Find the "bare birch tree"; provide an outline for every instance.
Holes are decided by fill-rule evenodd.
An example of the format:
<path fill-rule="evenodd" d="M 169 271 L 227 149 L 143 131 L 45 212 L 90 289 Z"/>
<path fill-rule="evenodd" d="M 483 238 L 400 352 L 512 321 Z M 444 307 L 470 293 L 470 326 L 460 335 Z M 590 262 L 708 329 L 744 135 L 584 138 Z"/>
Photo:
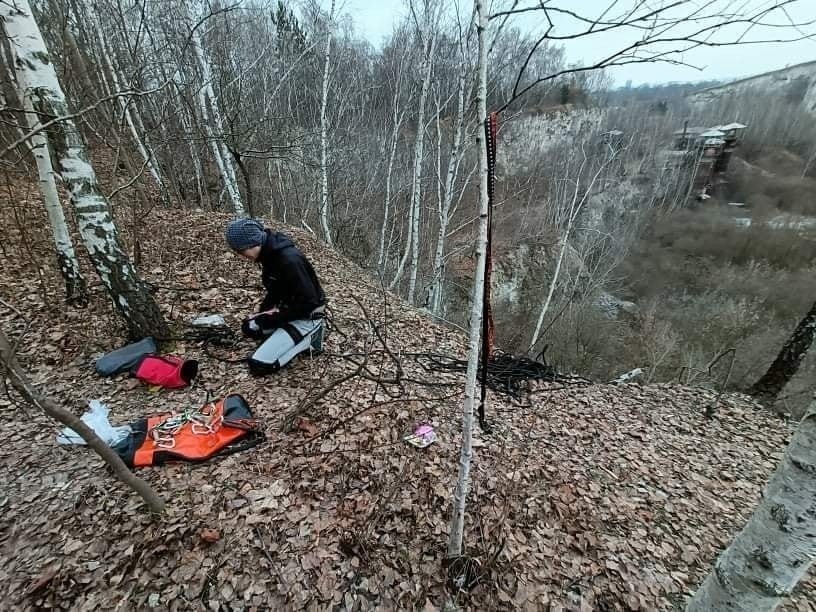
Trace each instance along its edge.
<path fill-rule="evenodd" d="M 432 78 L 438 29 L 434 22 L 435 8 L 431 3 L 425 6 L 423 27 L 417 26 L 417 34 L 421 42 L 421 62 L 419 71 L 422 76 L 422 82 L 416 116 L 416 133 L 413 152 L 413 165 L 408 222 L 408 237 L 403 254 L 393 280 L 389 287 L 393 288 L 401 279 L 410 254 L 411 260 L 409 275 L 409 285 L 407 298 L 410 304 L 414 302 L 419 266 L 420 249 L 419 249 L 422 194 L 422 182 L 426 121 L 425 117 L 427 101 Z"/>
<path fill-rule="evenodd" d="M 390 105 L 390 114 L 391 126 L 385 175 L 385 190 L 383 208 L 383 221 L 380 230 L 377 263 L 377 269 L 382 277 L 385 273 L 396 219 L 391 217 L 394 200 L 394 172 L 400 138 L 400 133 L 407 114 L 403 99 L 405 83 L 410 62 L 410 57 L 401 53 L 396 53 L 394 59 L 393 74 L 389 74 L 393 89 Z M 394 38 L 397 43 L 404 37 L 405 28 L 395 30 Z"/>
<path fill-rule="evenodd" d="M 107 200 L 98 187 L 94 170 L 88 160 L 84 141 L 73 120 L 45 44 L 27 1 L 19 0 L 16 5 L 0 4 L 0 15 L 6 35 L 12 43 L 17 81 L 23 91 L 36 92 L 36 113 L 60 119 L 52 123 L 53 135 L 49 140 L 53 145 L 54 154 L 59 163 L 61 179 L 69 188 L 81 235 L 92 262 L 115 306 L 125 319 L 131 336 L 142 337 L 150 335 L 165 337 L 169 335 L 169 331 L 158 307 L 122 249 Z"/>
<path fill-rule="evenodd" d="M 334 26 L 335 0 L 332 0 L 327 26 L 322 81 L 322 88 L 320 114 L 321 159 L 320 163 L 321 175 L 321 196 L 319 216 L 324 237 L 328 245 L 333 246 L 329 218 L 328 157 L 329 153 L 327 108 L 328 104 L 331 44 Z"/>
<path fill-rule="evenodd" d="M 417 132 L 414 150 L 414 165 L 411 190 L 411 230 L 410 234 L 412 258 L 411 264 L 407 299 L 409 303 L 414 303 L 419 269 L 420 249 L 420 221 L 422 206 L 422 176 L 425 135 L 425 112 L 433 71 L 434 59 L 438 30 L 433 23 L 434 19 L 432 11 L 426 5 L 426 35 L 429 39 L 421 68 L 423 78 L 417 114 Z"/>
<path fill-rule="evenodd" d="M 41 128 L 40 118 L 35 109 L 35 101 L 31 98 L 37 96 L 36 90 L 27 90 L 18 84 L 14 71 L 13 41 L 4 39 L 0 42 L 3 53 L 6 57 L 9 83 L 16 90 L 15 94 L 22 100 L 24 118 L 30 135 L 27 145 L 35 159 L 38 175 L 38 180 L 55 247 L 58 268 L 65 284 L 66 300 L 69 304 L 84 305 L 87 301 L 87 288 L 81 272 L 60 200 L 48 142 Z M 21 136 L 26 133 L 17 126 Z"/>
<path fill-rule="evenodd" d="M 575 224 L 595 186 L 600 176 L 617 155 L 617 151 L 612 150 L 585 184 L 583 180 L 584 168 L 589 160 L 586 152 L 582 144 L 582 160 L 576 175 L 572 179 L 574 186 L 568 206 L 564 209 L 565 217 L 564 226 L 559 240 L 560 244 L 558 255 L 546 296 L 541 306 L 529 347 L 527 352 L 532 352 L 538 341 L 546 315 L 552 302 L 556 287 L 558 283 L 565 256 L 570 246 L 570 240 Z M 565 181 L 569 182 L 570 178 L 564 177 Z"/>
<path fill-rule="evenodd" d="M 477 129 L 477 147 L 479 159 L 479 222 L 476 248 L 477 258 L 471 297 L 471 310 L 469 320 L 467 369 L 462 424 L 462 445 L 460 451 L 458 474 L 454 492 L 447 553 L 448 559 L 462 556 L 465 513 L 470 484 L 470 470 L 473 456 L 472 443 L 478 367 L 482 326 L 484 275 L 486 264 L 488 205 L 488 163 L 484 129 Z M 484 0 L 475 0 L 476 24 L 478 43 L 477 86 L 476 100 L 478 121 L 483 125 L 487 119 L 487 95 L 488 17 Z"/>
<path fill-rule="evenodd" d="M 136 116 L 139 110 L 124 97 L 119 97 L 118 100 L 123 118 L 128 128 L 136 148 L 154 181 L 159 189 L 165 205 L 169 205 L 169 200 L 166 187 L 154 153 L 150 147 L 144 140 L 138 127 L 143 122 Z M 122 89 L 118 69 L 113 63 L 112 52 L 107 43 L 98 18 L 95 14 L 88 18 L 96 34 L 102 58 L 107 69 L 113 94 L 119 93 Z"/>
<path fill-rule="evenodd" d="M 29 129 L 34 132 L 30 140 L 30 148 L 36 162 L 41 192 L 56 250 L 57 264 L 65 283 L 67 303 L 82 305 L 87 301 L 87 291 L 84 279 L 82 276 L 59 196 L 47 138 L 40 129 L 41 123 L 32 97 L 39 95 L 36 90 L 26 91 L 21 88 L 21 94 L 24 99 L 25 113 Z"/>
<path fill-rule="evenodd" d="M 233 163 L 233 157 L 224 140 L 225 135 L 222 115 L 218 100 L 212 85 L 214 79 L 209 59 L 206 53 L 200 33 L 195 24 L 204 14 L 203 0 L 190 0 L 191 21 L 193 25 L 191 33 L 191 43 L 201 75 L 202 83 L 198 98 L 203 121 L 203 125 L 212 150 L 213 156 L 233 205 L 233 211 L 240 216 L 245 214 L 243 202 L 239 188 Z"/>
<path fill-rule="evenodd" d="M 468 78 L 470 70 L 465 58 L 465 42 L 463 38 L 468 36 L 466 32 L 460 34 L 459 46 L 461 66 L 458 77 L 456 95 L 457 103 L 454 121 L 454 131 L 444 184 L 440 181 L 440 193 L 438 199 L 438 230 L 433 263 L 430 296 L 430 311 L 437 315 L 441 315 L 444 293 L 444 263 L 445 247 L 454 201 L 456 182 L 463 155 L 463 135 L 466 130 L 466 108 L 472 87 L 472 80 Z M 442 141 L 441 132 L 437 127 L 438 150 L 441 151 Z M 437 113 L 437 126 L 441 112 L 438 108 Z M 438 165 L 438 171 L 441 176 L 441 161 Z"/>
<path fill-rule="evenodd" d="M 763 492 L 761 500 L 745 526 L 716 561 L 714 568 L 686 606 L 687 612 L 732 611 L 771 612 L 779 606 L 806 574 L 816 558 L 816 401 L 813 401 L 790 442 L 780 463 Z"/>
<path fill-rule="evenodd" d="M 770 404 L 777 398 L 779 394 L 795 375 L 811 346 L 816 335 L 816 301 L 796 327 L 765 374 L 750 388 L 749 393 L 757 397 L 760 401 Z"/>

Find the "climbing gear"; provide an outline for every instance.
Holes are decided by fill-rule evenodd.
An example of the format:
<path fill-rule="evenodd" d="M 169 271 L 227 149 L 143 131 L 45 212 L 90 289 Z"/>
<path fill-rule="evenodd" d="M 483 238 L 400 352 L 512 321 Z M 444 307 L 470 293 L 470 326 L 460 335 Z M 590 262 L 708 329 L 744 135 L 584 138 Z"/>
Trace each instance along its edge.
<path fill-rule="evenodd" d="M 579 382 L 575 378 L 562 375 L 544 361 L 542 353 L 536 361 L 525 357 L 517 357 L 496 349 L 491 353 L 485 370 L 484 363 L 480 363 L 478 373 L 480 379 L 493 391 L 511 396 L 515 399 L 520 399 L 526 381 L 532 380 L 567 383 Z M 414 358 L 422 368 L 429 372 L 463 373 L 467 372 L 467 361 L 442 354 L 430 353 L 403 353 L 404 356 Z M 580 379 L 581 385 L 589 381 Z"/>
<path fill-rule="evenodd" d="M 134 376 L 148 384 L 172 389 L 179 388 L 189 385 L 198 374 L 198 362 L 194 360 L 186 360 L 180 357 L 172 355 L 165 356 L 147 355 L 136 364 L 131 371 Z"/>
<path fill-rule="evenodd" d="M 483 431 L 490 432 L 490 428 L 485 417 L 486 394 L 489 362 L 494 347 L 494 327 L 491 303 L 492 253 L 492 223 L 494 196 L 498 117 L 497 113 L 491 112 L 486 120 L 484 125 L 487 154 L 487 165 L 488 201 L 486 255 L 483 284 L 482 341 L 481 351 L 480 402 L 478 409 L 479 424 Z"/>
<path fill-rule="evenodd" d="M 197 435 L 206 435 L 216 433 L 223 423 L 223 415 L 215 403 L 209 403 L 197 411 L 189 410 L 169 417 L 150 428 L 148 432 L 149 437 L 154 441 L 155 446 L 162 448 L 175 448 L 175 437 L 189 422 L 192 434 Z"/>
<path fill-rule="evenodd" d="M 195 462 L 201 461 L 251 448 L 265 439 L 259 421 L 254 418 L 245 399 L 237 394 L 231 394 L 220 400 L 207 403 L 197 410 L 190 409 L 181 413 L 152 416 L 131 424 L 132 434 L 113 448 L 129 467 L 140 467 L 163 464 L 168 461 L 178 460 Z"/>
<path fill-rule="evenodd" d="M 97 373 L 103 376 L 112 376 L 119 373 L 127 371 L 134 367 L 142 359 L 146 356 L 157 352 L 157 347 L 153 338 L 147 337 L 135 343 L 130 344 L 107 353 L 102 356 L 96 361 L 95 366 Z"/>
<path fill-rule="evenodd" d="M 323 321 L 318 317 L 317 319 L 304 319 L 287 322 L 282 324 L 272 332 L 250 358 L 248 363 L 250 371 L 253 375 L 262 375 L 276 372 L 300 354 L 310 350 L 314 342 L 322 345 L 322 338 L 315 340 L 315 335 L 322 333 Z"/>

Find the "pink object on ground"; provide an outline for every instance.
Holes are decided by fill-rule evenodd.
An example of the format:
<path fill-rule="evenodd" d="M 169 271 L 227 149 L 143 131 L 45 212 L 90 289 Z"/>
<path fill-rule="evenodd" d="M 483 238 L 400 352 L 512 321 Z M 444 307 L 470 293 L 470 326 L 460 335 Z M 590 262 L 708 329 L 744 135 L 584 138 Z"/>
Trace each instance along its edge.
<path fill-rule="evenodd" d="M 418 448 L 425 448 L 437 440 L 436 434 L 432 426 L 428 424 L 419 424 L 414 429 L 413 433 L 405 436 L 404 441 L 409 444 Z"/>

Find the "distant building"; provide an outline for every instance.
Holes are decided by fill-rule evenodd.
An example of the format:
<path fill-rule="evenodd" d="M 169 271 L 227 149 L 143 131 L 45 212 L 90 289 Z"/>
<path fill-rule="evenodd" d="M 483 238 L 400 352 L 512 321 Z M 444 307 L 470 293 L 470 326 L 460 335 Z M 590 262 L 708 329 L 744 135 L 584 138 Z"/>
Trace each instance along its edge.
<path fill-rule="evenodd" d="M 687 167 L 693 172 L 692 187 L 697 194 L 698 199 L 705 199 L 709 188 L 713 185 L 718 175 L 726 172 L 733 152 L 738 145 L 741 133 L 746 126 L 738 122 L 706 128 L 702 127 L 685 127 L 674 132 L 673 150 L 665 156 L 665 166 L 674 168 Z"/>
<path fill-rule="evenodd" d="M 723 134 L 722 138 L 724 142 L 722 150 L 715 166 L 715 173 L 725 173 L 727 169 L 734 151 L 740 143 L 740 137 L 742 132 L 747 126 L 740 123 L 734 122 L 729 124 L 721 126 L 717 128 Z"/>

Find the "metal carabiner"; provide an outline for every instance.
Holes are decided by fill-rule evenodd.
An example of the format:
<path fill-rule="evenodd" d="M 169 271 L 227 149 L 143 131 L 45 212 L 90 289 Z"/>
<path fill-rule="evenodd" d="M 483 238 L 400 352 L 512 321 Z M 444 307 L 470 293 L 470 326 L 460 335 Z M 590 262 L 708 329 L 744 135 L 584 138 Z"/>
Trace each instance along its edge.
<path fill-rule="evenodd" d="M 196 435 L 207 435 L 215 433 L 220 429 L 224 417 L 218 416 L 205 423 L 193 422 L 191 426 L 192 433 Z"/>
<path fill-rule="evenodd" d="M 158 448 L 169 449 L 173 449 L 176 445 L 176 438 L 172 435 L 153 435 L 152 438 L 153 438 L 154 446 Z"/>

